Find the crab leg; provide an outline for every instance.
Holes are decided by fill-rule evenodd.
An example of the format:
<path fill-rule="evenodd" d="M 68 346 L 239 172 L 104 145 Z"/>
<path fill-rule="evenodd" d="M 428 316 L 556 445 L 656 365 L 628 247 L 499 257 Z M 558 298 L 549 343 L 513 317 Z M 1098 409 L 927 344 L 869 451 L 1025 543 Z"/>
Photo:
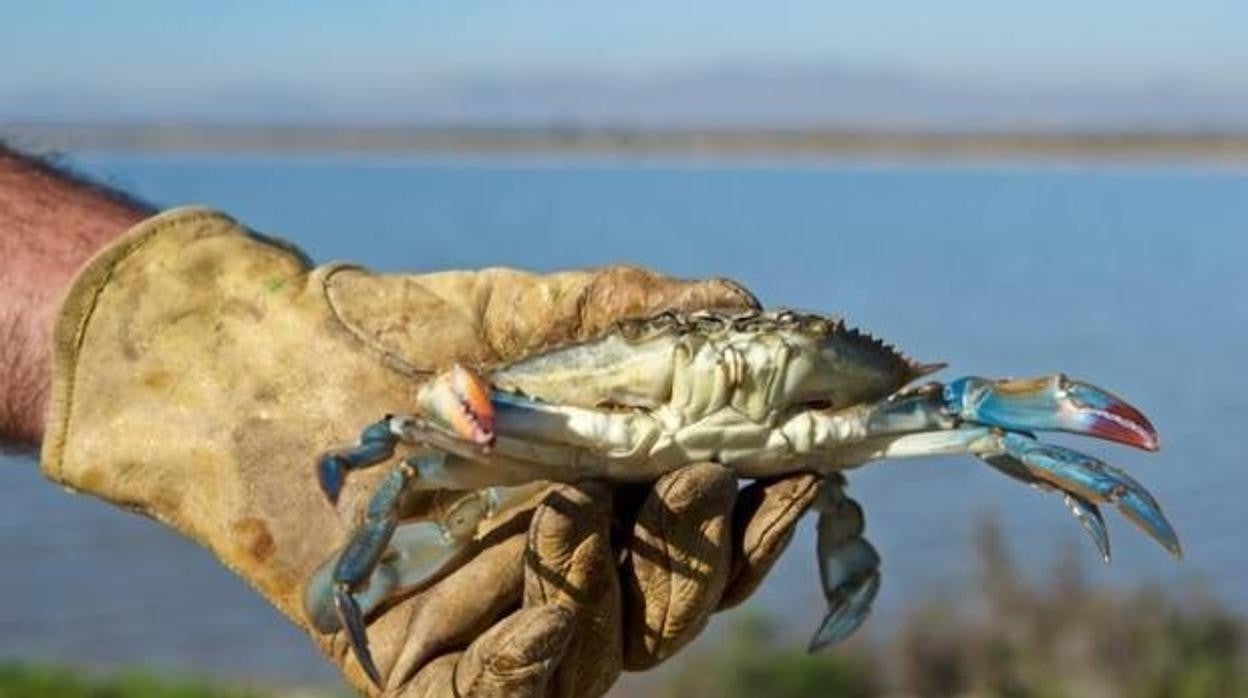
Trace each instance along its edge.
<path fill-rule="evenodd" d="M 317 471 L 319 484 L 327 499 L 332 503 L 337 503 L 347 472 L 377 464 L 393 456 L 400 435 L 393 427 L 393 418 L 388 415 L 382 419 L 370 425 L 363 430 L 359 438 L 359 443 L 356 447 L 326 454 L 318 461 Z"/>
<path fill-rule="evenodd" d="M 819 513 L 817 525 L 817 551 L 821 583 L 828 606 L 824 619 L 809 644 L 809 651 L 813 652 L 844 640 L 858 628 L 867 615 L 880 585 L 879 556 L 871 544 L 862 537 L 864 522 L 861 507 L 844 493 L 844 478 L 837 473 L 826 478 L 820 494 L 813 506 Z"/>
<path fill-rule="evenodd" d="M 627 480 L 653 479 L 686 461 L 670 462 L 650 451 L 662 432 L 662 424 L 645 411 L 615 411 L 555 405 L 490 389 L 483 379 L 457 367 L 464 385 L 476 381 L 472 393 L 490 395 L 476 404 L 448 398 L 447 383 L 432 382 L 422 387 L 417 397 L 423 411 L 421 418 L 411 418 L 404 426 L 404 440 L 422 443 L 455 456 L 459 459 L 444 472 L 439 486 L 465 489 L 490 485 L 508 485 L 537 480 L 572 482 L 595 478 Z M 485 439 L 465 435 L 463 425 L 487 424 L 491 427 Z"/>
<path fill-rule="evenodd" d="M 363 612 L 354 594 L 366 585 L 386 550 L 398 524 L 398 509 L 404 491 L 409 480 L 416 476 L 416 469 L 405 462 L 395 467 L 381 483 L 370 502 L 364 520 L 337 558 L 332 571 L 330 593 L 340 626 L 346 630 L 349 642 L 359 664 L 375 685 L 381 686 L 380 674 L 369 651 Z"/>
<path fill-rule="evenodd" d="M 437 453 L 414 457 L 395 467 L 381 483 L 371 500 L 363 522 L 340 553 L 324 565 L 314 576 L 305 593 L 305 608 L 315 627 L 324 633 L 345 629 L 358 662 L 375 684 L 380 685 L 380 676 L 368 647 L 364 618 L 385 601 L 428 582 L 449 568 L 468 548 L 481 521 L 502 509 L 531 496 L 542 483 L 517 488 L 491 488 L 470 494 L 458 500 L 440 520 L 399 523 L 398 516 L 403 493 L 418 479 L 427 474 L 434 476 L 444 469 L 447 455 Z"/>
<path fill-rule="evenodd" d="M 423 409 L 446 418 L 446 428 L 458 438 L 470 443 L 480 445 L 488 444 L 493 438 L 493 414 L 488 395 L 488 388 L 479 377 L 457 364 L 450 370 L 439 374 L 431 383 L 437 389 L 422 391 Z M 414 418 L 406 415 L 388 415 L 362 430 L 357 447 L 325 454 L 318 462 L 317 470 L 320 487 L 328 500 L 336 504 L 342 489 L 347 472 L 374 465 L 392 457 L 399 441 L 408 440 Z"/>

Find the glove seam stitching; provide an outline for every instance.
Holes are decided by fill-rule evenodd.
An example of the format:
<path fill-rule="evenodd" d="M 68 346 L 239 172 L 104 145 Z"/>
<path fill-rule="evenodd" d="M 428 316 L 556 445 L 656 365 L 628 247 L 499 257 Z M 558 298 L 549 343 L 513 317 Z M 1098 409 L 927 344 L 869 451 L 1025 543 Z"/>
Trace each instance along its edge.
<path fill-rule="evenodd" d="M 535 513 L 529 529 L 530 546 L 536 551 L 537 548 L 536 538 L 541 527 L 543 520 L 548 516 L 549 506 L 539 505 Z M 567 559 L 559 565 L 560 576 L 565 576 L 573 566 L 578 552 L 591 541 L 587 539 L 582 541 L 570 551 Z M 558 603 L 553 594 L 548 591 L 548 586 L 541 575 L 537 575 L 538 590 L 540 590 L 542 603 Z"/>
<path fill-rule="evenodd" d="M 368 274 L 366 267 L 348 263 L 335 263 L 328 266 L 321 284 L 321 294 L 334 319 L 362 346 L 368 351 L 378 356 L 386 367 L 405 377 L 427 376 L 433 373 L 431 369 L 422 368 L 404 358 L 373 339 L 344 316 L 335 300 L 330 287 L 331 281 L 336 274 L 346 271 L 357 271 Z"/>
<path fill-rule="evenodd" d="M 122 252 L 109 263 L 91 290 L 89 301 L 85 305 L 73 330 L 72 361 L 73 368 L 66 377 L 64 385 L 51 387 L 57 392 L 51 396 L 50 404 L 55 406 L 61 412 L 57 432 L 53 440 L 58 452 L 54 469 L 57 482 L 64 482 L 65 445 L 71 428 L 72 414 L 79 367 L 78 361 L 88 328 L 92 321 L 102 295 L 114 278 L 117 268 L 132 257 L 156 236 L 173 226 L 213 219 L 225 222 L 232 223 L 232 219 L 219 213 L 206 211 L 174 217 L 169 220 L 157 222 L 136 238 L 124 240 Z M 54 366 L 61 364 L 63 349 L 58 341 L 53 358 Z M 112 247 L 106 247 L 100 254 L 105 254 Z"/>
<path fill-rule="evenodd" d="M 669 507 L 662 507 L 661 512 L 662 527 L 665 534 L 663 538 L 663 547 L 667 570 L 667 597 L 660 624 L 660 629 L 654 652 L 655 658 L 662 657 L 662 651 L 667 645 L 666 639 L 671 615 L 676 583 L 674 571 L 672 548 L 670 540 L 671 536 L 666 534 L 669 530 Z M 667 502 L 667 497 L 676 485 L 678 479 L 672 478 L 665 485 L 661 499 Z"/>
<path fill-rule="evenodd" d="M 759 538 L 759 545 L 755 547 L 755 550 L 765 547 L 764 542 L 771 538 L 774 531 L 778 528 L 787 528 L 788 524 L 793 522 L 784 523 L 791 512 L 796 508 L 799 501 L 803 498 L 803 493 L 810 489 L 814 483 L 812 485 L 802 489 L 804 492 L 789 496 L 782 510 L 778 516 L 774 517 L 764 529 Z"/>
<path fill-rule="evenodd" d="M 542 502 L 536 509 L 528 531 L 526 546 L 536 552 L 537 548 L 536 536 L 546 515 L 547 508 L 544 504 L 545 496 Z M 546 584 L 541 574 L 535 574 L 537 586 L 537 590 L 541 596 L 541 600 L 544 604 L 549 601 L 549 595 L 547 591 Z"/>

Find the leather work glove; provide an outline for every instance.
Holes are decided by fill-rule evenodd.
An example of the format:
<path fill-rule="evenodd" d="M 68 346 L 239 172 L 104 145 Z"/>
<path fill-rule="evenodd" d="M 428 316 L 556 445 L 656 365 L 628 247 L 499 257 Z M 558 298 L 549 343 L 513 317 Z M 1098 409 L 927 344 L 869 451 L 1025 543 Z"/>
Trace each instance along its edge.
<path fill-rule="evenodd" d="M 255 235 L 224 215 L 205 209 L 178 209 L 140 224 L 96 257 L 78 275 L 63 305 L 55 332 L 53 383 L 41 466 L 49 479 L 161 521 L 200 543 L 304 630 L 356 688 L 371 695 L 438 696 L 590 696 L 604 694 L 622 670 L 651 668 L 694 638 L 714 610 L 739 603 L 755 588 L 791 537 L 793 526 L 816 494 L 814 477 L 798 476 L 743 488 L 723 466 L 696 463 L 648 485 L 612 488 L 600 483 L 552 486 L 482 524 L 471 557 L 439 580 L 373 615 L 367 632 L 386 689 L 375 689 L 350 652 L 343 632 L 323 635 L 312 628 L 301 603 L 306 580 L 345 545 L 386 466 L 353 472 L 335 506 L 319 490 L 315 465 L 319 454 L 354 443 L 362 427 L 389 412 L 410 411 L 413 387 L 435 370 L 455 364 L 486 366 L 601 332 L 620 318 L 676 309 L 752 307 L 755 299 L 730 281 L 677 281 L 634 267 L 612 267 L 539 276 L 506 269 L 386 277 L 340 263 L 313 268 L 295 248 Z"/>

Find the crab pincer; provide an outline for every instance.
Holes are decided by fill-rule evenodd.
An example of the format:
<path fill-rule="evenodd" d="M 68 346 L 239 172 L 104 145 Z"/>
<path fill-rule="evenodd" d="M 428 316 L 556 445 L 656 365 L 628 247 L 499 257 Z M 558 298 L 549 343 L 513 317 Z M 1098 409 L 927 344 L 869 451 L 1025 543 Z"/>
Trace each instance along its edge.
<path fill-rule="evenodd" d="M 1143 413 L 1122 399 L 1103 389 L 1088 383 L 1057 374 L 1035 379 L 994 380 L 974 376 L 960 378 L 945 385 L 943 398 L 946 404 L 956 415 L 965 421 L 1017 431 L 1060 431 L 1096 437 L 1132 446 L 1149 451 L 1158 451 L 1160 443 L 1157 431 Z"/>
<path fill-rule="evenodd" d="M 1002 447 L 1007 454 L 1024 465 L 1034 477 L 1075 498 L 1076 506 L 1071 509 L 1083 523 L 1080 508 L 1099 520 L 1099 514 L 1090 502 L 1113 503 L 1130 520 L 1175 557 L 1181 557 L 1182 551 L 1178 536 L 1153 496 L 1139 483 L 1122 470 L 1109 465 L 1094 457 L 1058 445 L 1043 443 L 1023 434 L 1006 433 L 1001 436 Z M 1101 546 L 1103 557 L 1108 557 L 1108 542 Z M 1091 523 L 1094 528 L 1103 528 L 1103 524 Z"/>
<path fill-rule="evenodd" d="M 977 455 L 997 469 L 1016 479 L 1064 493 L 1066 505 L 1094 542 L 1103 560 L 1109 561 L 1109 539 L 1097 503 L 1113 503 L 1129 519 L 1174 556 L 1181 556 L 1181 547 L 1175 531 L 1150 493 L 1128 474 L 1093 457 L 1068 448 L 1036 440 L 1030 431 L 1061 431 L 1100 438 L 1155 452 L 1161 446 L 1156 430 L 1143 413 L 1124 400 L 1097 386 L 1059 374 L 1036 379 L 994 380 L 977 377 L 963 377 L 946 385 L 941 393 L 947 409 L 959 420 L 1000 430 Z"/>
<path fill-rule="evenodd" d="M 451 369 L 441 373 L 419 391 L 417 399 L 424 417 L 434 423 L 449 429 L 455 436 L 468 442 L 482 446 L 488 446 L 493 442 L 495 434 L 495 422 L 494 409 L 491 399 L 492 390 L 487 382 L 476 373 L 456 363 Z"/>

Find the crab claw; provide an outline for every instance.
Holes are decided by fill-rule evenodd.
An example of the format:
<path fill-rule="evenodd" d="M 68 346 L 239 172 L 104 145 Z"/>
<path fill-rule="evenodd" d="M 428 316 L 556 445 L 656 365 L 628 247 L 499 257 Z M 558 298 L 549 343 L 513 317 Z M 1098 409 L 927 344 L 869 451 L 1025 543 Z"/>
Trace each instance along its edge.
<path fill-rule="evenodd" d="M 1070 491 L 1063 491 L 1064 502 L 1070 512 L 1095 545 L 1100 556 L 1107 565 L 1110 561 L 1110 548 L 1107 529 L 1100 511 L 1096 504 Z M 980 459 L 1001 472 L 1017 480 L 1044 490 L 1055 489 L 1053 485 L 1035 475 L 1027 464 L 1004 452 L 979 454 Z"/>
<path fill-rule="evenodd" d="M 1107 529 L 1100 511 L 1097 505 L 1074 493 L 1066 492 L 1064 496 L 1064 501 L 1068 509 L 1091 539 L 1104 563 L 1109 564 L 1111 557 L 1110 547 Z"/>
<path fill-rule="evenodd" d="M 1182 551 L 1177 535 L 1156 501 L 1144 487 L 1124 472 L 1090 456 L 1056 445 L 1043 443 L 1023 434 L 1005 433 L 1000 437 L 1005 453 L 1026 467 L 1028 473 L 1036 479 L 1068 494 L 1067 504 L 1100 548 L 1103 557 L 1108 557 L 1108 542 L 1101 543 L 1105 530 L 1093 502 L 1114 504 L 1124 515 L 1175 557 L 1181 557 Z"/>
<path fill-rule="evenodd" d="M 479 375 L 457 364 L 447 371 L 440 374 L 420 389 L 418 399 L 426 417 L 450 429 L 455 435 L 478 445 L 490 445 L 494 439 L 494 409 L 490 399 L 491 388 Z"/>
<path fill-rule="evenodd" d="M 1155 428 L 1141 412 L 1120 398 L 1091 384 L 1058 374 L 1035 379 L 993 380 L 973 376 L 958 379 L 944 386 L 943 397 L 946 407 L 963 420 L 983 425 L 1000 427 L 1012 431 L 1062 431 L 1098 437 L 1151 451 L 1159 450 L 1159 439 Z"/>

